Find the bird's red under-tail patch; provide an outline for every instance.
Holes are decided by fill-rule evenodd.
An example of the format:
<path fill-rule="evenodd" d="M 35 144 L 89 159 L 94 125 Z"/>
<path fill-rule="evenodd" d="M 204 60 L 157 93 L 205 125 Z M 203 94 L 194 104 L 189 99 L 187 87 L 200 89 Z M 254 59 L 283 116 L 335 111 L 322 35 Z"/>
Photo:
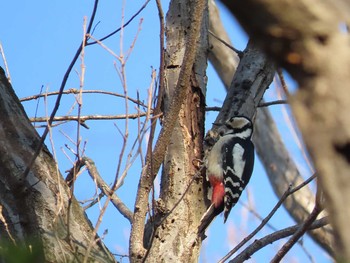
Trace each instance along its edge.
<path fill-rule="evenodd" d="M 225 194 L 225 188 L 223 182 L 218 179 L 214 176 L 209 176 L 209 180 L 212 187 L 212 194 L 211 203 L 214 204 L 215 208 L 219 208 L 223 203 Z"/>

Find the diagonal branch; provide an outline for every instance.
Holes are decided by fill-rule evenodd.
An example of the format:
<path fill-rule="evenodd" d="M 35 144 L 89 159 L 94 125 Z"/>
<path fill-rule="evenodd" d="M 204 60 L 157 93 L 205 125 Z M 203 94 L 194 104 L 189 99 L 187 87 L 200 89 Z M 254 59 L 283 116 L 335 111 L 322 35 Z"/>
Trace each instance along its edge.
<path fill-rule="evenodd" d="M 304 187 L 309 183 L 316 177 L 314 175 L 307 180 L 299 185 L 292 189 L 290 185 L 275 206 L 273 208 L 269 214 L 265 217 L 256 229 L 245 238 L 236 246 L 224 257 L 218 262 L 222 263 L 225 261 L 241 248 L 243 246 L 259 232 L 268 222 L 287 198 L 289 196 L 293 194 L 299 190 L 300 189 Z"/>
<path fill-rule="evenodd" d="M 83 48 L 84 43 L 86 43 L 86 38 L 84 42 L 83 40 L 77 49 L 77 50 L 63 78 L 60 86 L 59 93 L 56 99 L 56 102 L 52 111 L 47 125 L 40 139 L 40 141 L 35 152 L 29 161 L 22 175 L 23 178 L 26 178 L 30 171 L 30 170 L 39 154 L 44 144 L 44 142 L 49 132 L 50 127 L 52 124 L 54 118 L 59 108 L 64 89 L 68 80 L 68 78 L 76 62 L 80 55 Z M 89 34 L 91 30 L 97 10 L 99 0 L 95 0 L 95 1 L 91 17 L 86 33 Z"/>
<path fill-rule="evenodd" d="M 231 263 L 238 263 L 243 262 L 251 257 L 254 253 L 258 251 L 262 248 L 276 241 L 287 237 L 297 232 L 300 228 L 302 224 L 301 224 L 293 226 L 275 232 L 260 239 L 256 240 L 233 259 L 228 262 Z M 329 224 L 329 217 L 325 217 L 320 219 L 313 222 L 309 228 L 311 230 L 323 227 Z"/>
<path fill-rule="evenodd" d="M 122 215 L 131 223 L 132 223 L 133 214 L 130 210 L 114 192 L 112 192 L 110 188 L 100 175 L 96 167 L 94 162 L 89 158 L 88 157 L 84 157 L 83 156 L 82 161 L 86 166 L 90 175 L 102 192 L 107 196 L 111 195 L 111 201 L 113 204 Z"/>

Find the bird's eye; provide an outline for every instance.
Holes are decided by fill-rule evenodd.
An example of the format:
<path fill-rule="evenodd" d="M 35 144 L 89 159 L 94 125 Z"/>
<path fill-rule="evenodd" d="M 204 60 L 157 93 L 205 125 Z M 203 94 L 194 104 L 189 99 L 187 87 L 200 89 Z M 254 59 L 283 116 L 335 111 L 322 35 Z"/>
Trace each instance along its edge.
<path fill-rule="evenodd" d="M 219 132 L 219 135 L 222 136 L 225 134 L 224 130 L 223 130 Z"/>

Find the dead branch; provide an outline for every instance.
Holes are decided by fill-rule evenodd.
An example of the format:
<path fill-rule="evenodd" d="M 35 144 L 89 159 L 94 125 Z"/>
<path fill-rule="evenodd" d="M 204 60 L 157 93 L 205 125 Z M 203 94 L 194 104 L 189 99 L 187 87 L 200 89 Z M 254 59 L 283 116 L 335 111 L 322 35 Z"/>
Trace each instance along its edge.
<path fill-rule="evenodd" d="M 228 262 L 231 263 L 239 263 L 244 262 L 244 261 L 249 259 L 254 253 L 258 251 L 262 248 L 276 241 L 287 237 L 294 234 L 295 233 L 299 230 L 302 225 L 303 224 L 299 224 L 294 226 L 283 229 L 275 232 L 260 239 L 256 240 L 233 259 Z M 329 224 L 329 219 L 328 217 L 324 217 L 324 218 L 317 220 L 310 225 L 309 230 L 313 229 L 312 230 L 323 227 Z"/>
<path fill-rule="evenodd" d="M 150 0 L 146 0 L 145 2 L 140 8 L 128 21 L 123 24 L 123 26 L 117 29 L 104 37 L 100 38 L 101 39 L 97 40 L 101 42 L 107 39 L 115 34 L 119 32 L 124 28 L 130 24 L 146 7 Z M 92 42 L 88 42 L 86 45 L 86 46 L 93 45 L 97 43 L 96 41 Z"/>
<path fill-rule="evenodd" d="M 223 263 L 235 253 L 242 247 L 258 233 L 268 222 L 288 197 L 296 192 L 300 189 L 304 187 L 309 183 L 315 178 L 315 176 L 311 176 L 310 178 L 299 185 L 293 188 L 290 185 L 288 188 L 277 203 L 273 208 L 270 213 L 266 216 L 255 230 L 245 238 L 236 246 L 226 255 L 219 262 L 219 263 Z"/>
<path fill-rule="evenodd" d="M 321 210 L 319 210 L 315 205 L 315 207 L 305 222 L 304 221 L 293 235 L 288 241 L 288 242 L 284 244 L 282 248 L 279 250 L 275 256 L 271 261 L 271 263 L 277 263 L 281 261 L 282 259 L 294 245 L 306 232 L 311 226 L 315 221 Z"/>
<path fill-rule="evenodd" d="M 107 196 L 111 196 L 111 201 L 117 210 L 131 223 L 132 223 L 133 214 L 129 208 L 124 204 L 120 198 L 116 195 L 102 178 L 99 173 L 96 167 L 94 161 L 89 158 L 85 156 L 85 157 L 82 158 L 82 161 L 86 166 L 91 177 L 97 184 L 97 185 L 102 192 Z"/>
<path fill-rule="evenodd" d="M 277 101 L 264 102 L 260 102 L 258 106 L 259 107 L 267 107 L 273 105 L 288 104 L 288 101 L 286 100 L 275 100 Z"/>
<path fill-rule="evenodd" d="M 44 144 L 44 142 L 47 136 L 49 131 L 49 127 L 53 124 L 53 120 L 59 108 L 61 99 L 63 94 L 62 93 L 65 87 L 68 80 L 70 74 L 77 60 L 78 59 L 83 48 L 83 46 L 86 41 L 85 40 L 81 42 L 81 43 L 77 49 L 77 50 L 65 74 L 61 83 L 58 96 L 57 96 L 55 104 L 53 109 L 50 115 L 47 126 L 44 131 L 42 135 L 39 143 L 35 152 L 28 163 L 25 170 L 24 171 L 22 176 L 24 180 L 25 179 L 29 173 L 31 168 L 40 152 Z M 97 10 L 98 4 L 98 0 L 95 0 L 93 9 L 86 33 L 89 34 L 91 30 Z"/>
<path fill-rule="evenodd" d="M 125 96 L 125 95 L 113 92 L 111 92 L 103 90 L 83 90 L 81 91 L 77 89 L 73 88 L 61 92 L 63 93 L 61 94 L 79 94 L 80 92 L 84 94 L 100 94 L 113 96 L 123 98 L 125 98 Z M 22 102 L 39 99 L 39 98 L 43 97 L 47 97 L 57 95 L 59 94 L 59 91 L 56 91 L 52 92 L 42 93 L 35 95 L 30 96 L 20 99 L 21 103 Z M 142 101 L 128 97 L 126 97 L 126 99 L 127 99 L 132 102 L 143 107 L 148 107 Z"/>
<path fill-rule="evenodd" d="M 111 115 L 96 115 L 98 114 L 91 115 L 73 116 L 57 116 L 53 118 L 53 122 L 75 121 L 77 121 L 80 123 L 84 123 L 88 120 L 112 120 L 127 119 L 125 118 L 132 119 L 136 119 L 140 117 L 144 117 L 147 116 L 147 112 L 141 112 L 139 113 L 131 114 Z M 28 119 L 32 122 L 46 122 L 48 121 L 48 117 L 38 117 L 34 118 L 30 118 Z M 156 118 L 158 117 L 160 116 L 156 116 Z"/>

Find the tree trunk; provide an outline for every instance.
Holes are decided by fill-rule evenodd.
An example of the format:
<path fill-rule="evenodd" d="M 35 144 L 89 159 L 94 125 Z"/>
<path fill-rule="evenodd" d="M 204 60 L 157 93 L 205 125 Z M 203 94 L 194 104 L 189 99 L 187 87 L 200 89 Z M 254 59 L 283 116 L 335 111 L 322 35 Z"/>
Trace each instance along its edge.
<path fill-rule="evenodd" d="M 0 231 L 2 239 L 7 239 L 6 244 L 24 248 L 28 254 L 34 257 L 32 262 L 82 262 L 84 258 L 88 256 L 88 262 L 115 262 L 113 257 L 102 243 L 96 240 L 92 246 L 91 253 L 87 256 L 87 249 L 89 245 L 93 229 L 84 212 L 75 199 L 71 196 L 70 191 L 63 179 L 53 158 L 45 146 L 44 146 L 27 176 L 24 176 L 24 171 L 38 146 L 40 138 L 28 119 L 23 108 L 6 78 L 4 72 L 0 67 L 0 183 L 0 190 L 1 226 Z M 16 255 L 10 255 L 16 259 Z M 70 210 L 68 208 L 71 201 Z"/>
<path fill-rule="evenodd" d="M 194 161 L 203 158 L 202 153 L 204 129 L 206 77 L 208 38 L 207 40 L 208 17 L 207 7 L 202 21 L 201 36 L 197 48 L 196 59 L 191 76 L 191 85 L 187 90 L 187 95 L 175 125 L 167 150 L 162 171 L 160 201 L 165 208 L 168 215 L 156 229 L 146 262 L 197 262 L 202 241 L 197 240 L 197 230 L 200 219 L 206 208 L 204 200 L 206 198 L 203 189 L 203 180 L 196 167 Z M 191 6 L 188 1 L 175 0 L 170 3 L 166 21 L 166 27 L 167 45 L 165 59 L 165 76 L 164 113 L 166 118 L 169 108 L 169 102 L 172 98 L 178 81 L 181 66 L 185 58 L 184 56 L 188 31 L 192 17 Z M 148 228 L 153 227 L 149 224 Z"/>

